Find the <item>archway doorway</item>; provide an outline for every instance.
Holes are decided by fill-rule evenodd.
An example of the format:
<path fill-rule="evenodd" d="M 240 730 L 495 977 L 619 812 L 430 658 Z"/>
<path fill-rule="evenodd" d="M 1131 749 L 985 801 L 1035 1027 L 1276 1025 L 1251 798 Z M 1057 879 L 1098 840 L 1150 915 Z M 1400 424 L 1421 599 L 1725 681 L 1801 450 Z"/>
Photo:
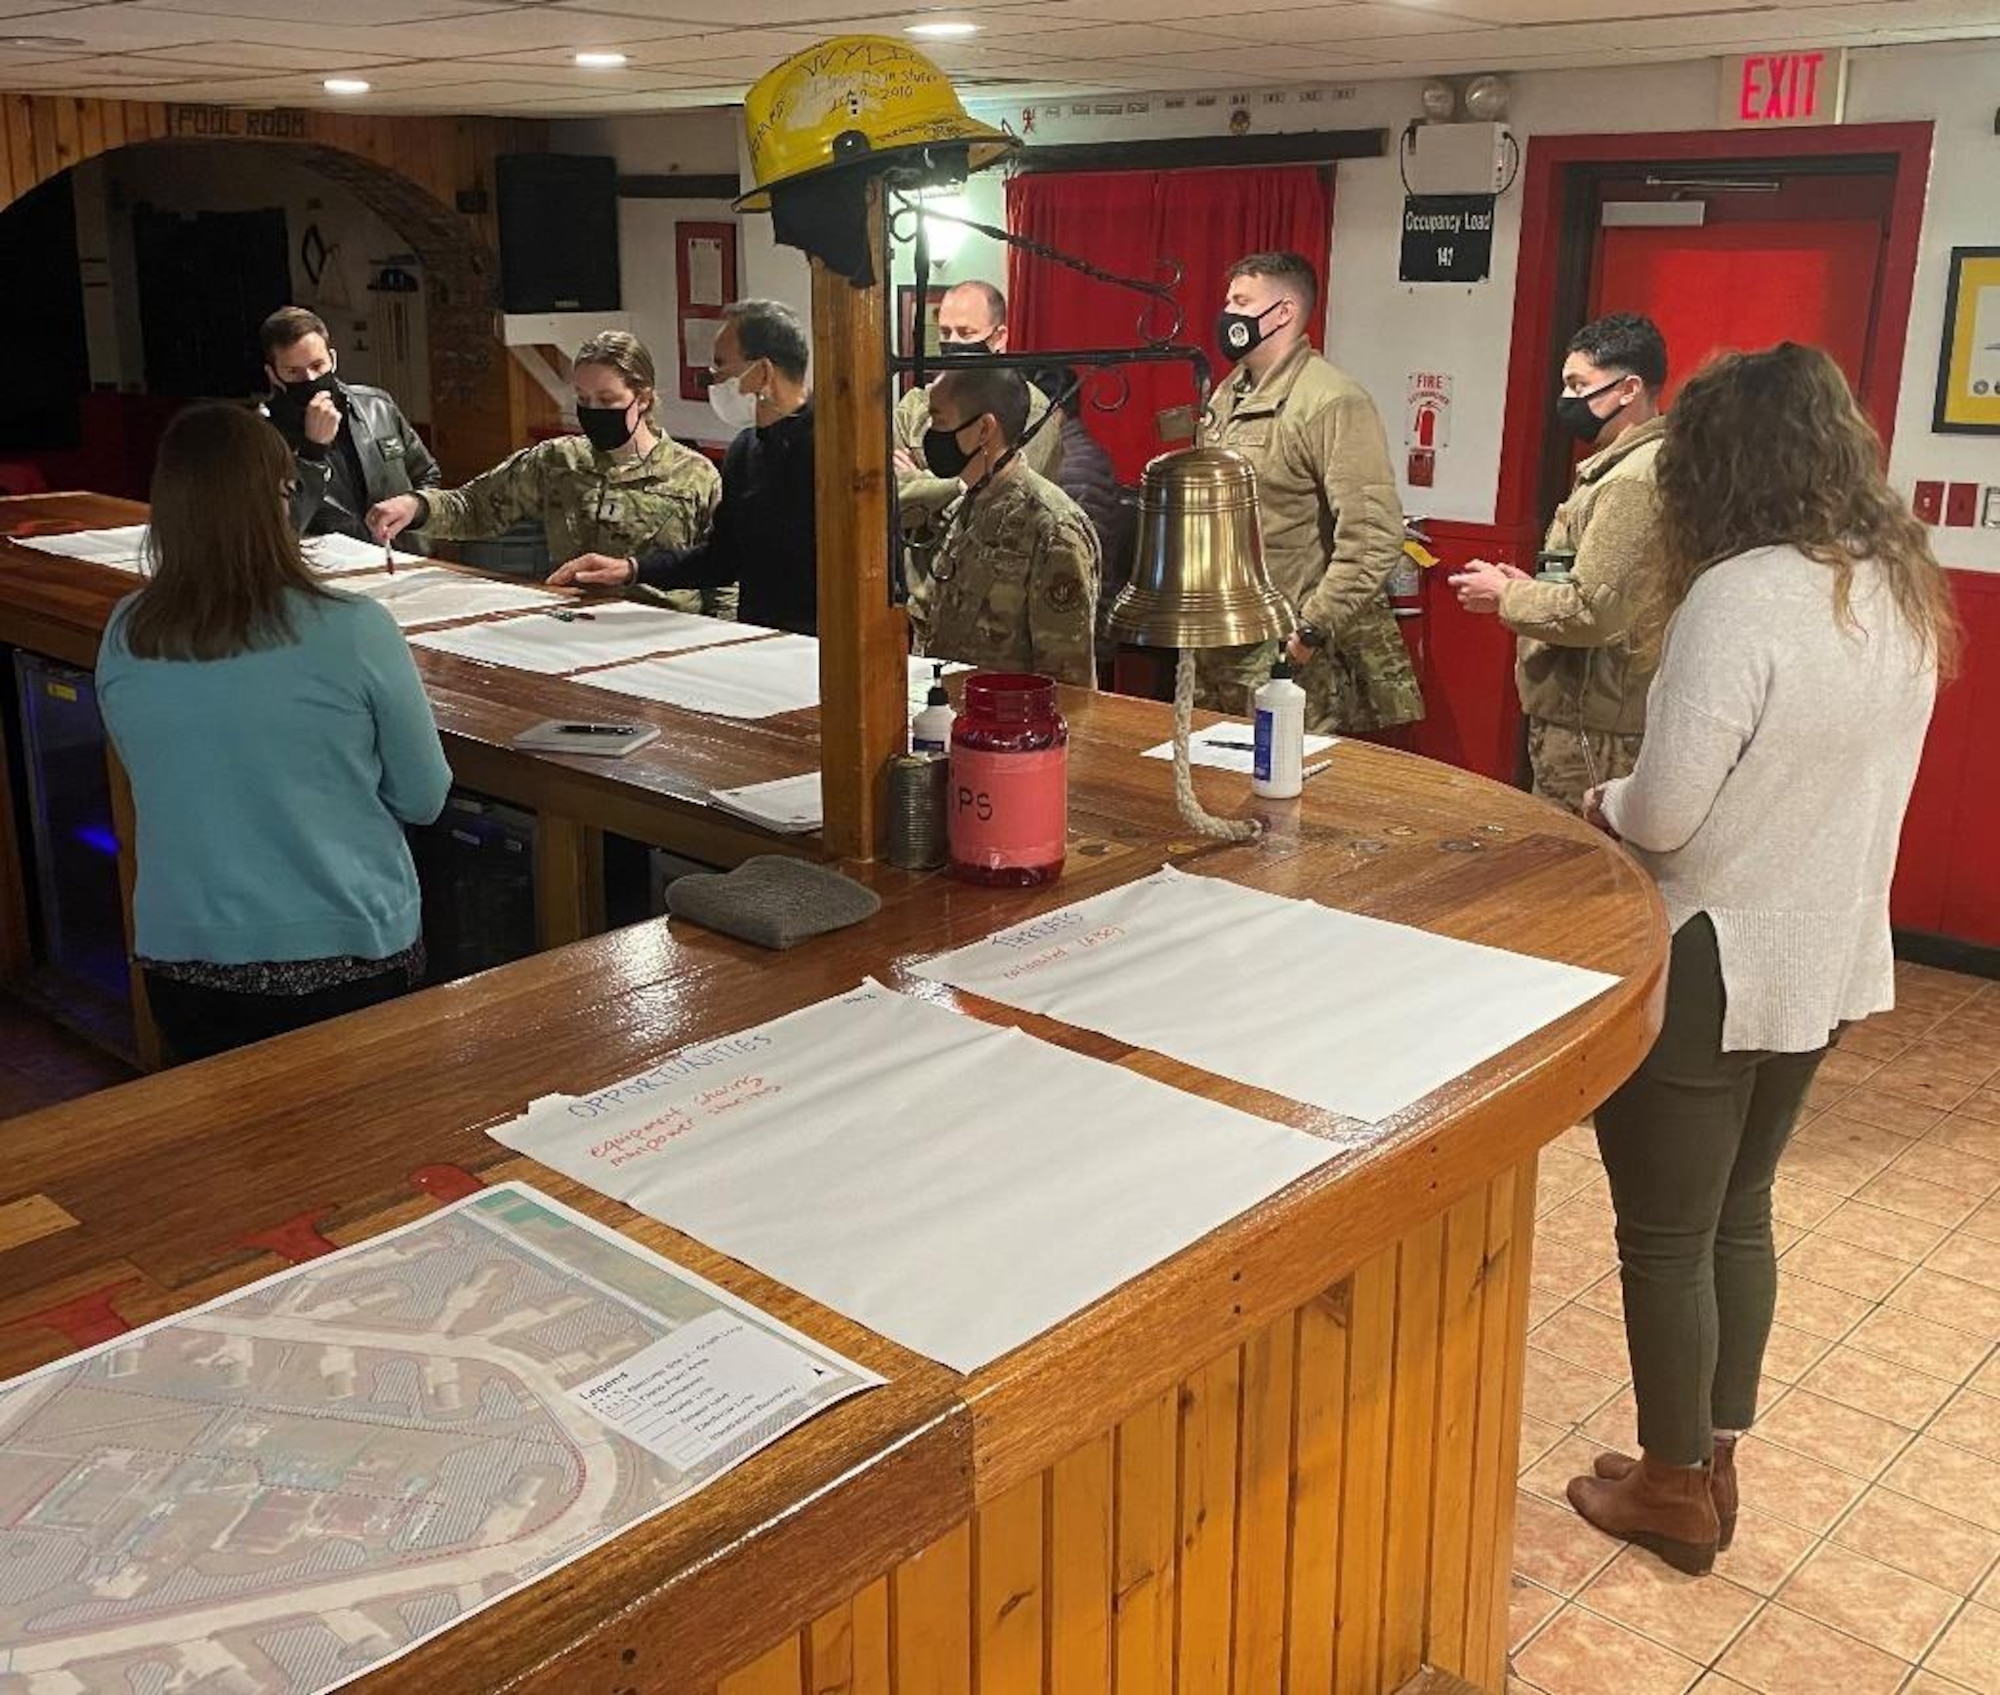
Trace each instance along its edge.
<path fill-rule="evenodd" d="M 6 95 L 0 131 L 0 220 L 15 200 L 88 159 L 165 142 L 235 150 L 237 157 L 280 156 L 344 190 L 395 231 L 422 275 L 433 446 L 448 479 L 459 480 L 495 462 L 557 417 L 552 405 L 519 371 L 495 335 L 497 229 L 490 209 L 494 157 L 503 152 L 540 151 L 546 144 L 545 125 L 512 119 L 399 117 L 366 119 L 316 112 L 258 113 L 211 107 L 174 106 Z"/>

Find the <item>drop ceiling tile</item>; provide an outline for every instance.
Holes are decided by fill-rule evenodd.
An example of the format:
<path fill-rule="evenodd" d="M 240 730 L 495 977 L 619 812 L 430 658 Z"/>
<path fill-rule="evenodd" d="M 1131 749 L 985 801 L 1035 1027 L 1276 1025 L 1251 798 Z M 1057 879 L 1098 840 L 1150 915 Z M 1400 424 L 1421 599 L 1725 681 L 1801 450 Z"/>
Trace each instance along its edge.
<path fill-rule="evenodd" d="M 251 69 L 300 72 L 303 59 L 310 58 L 316 66 L 328 58 L 325 45 L 316 38 L 312 53 L 302 53 L 299 47 L 213 38 L 184 46 L 155 48 L 123 56 L 128 63 L 158 70 L 171 69 L 177 74 L 187 65 L 207 63 L 229 69 Z M 336 56 L 342 69 L 364 69 L 402 62 L 390 56 L 341 48 Z"/>
<path fill-rule="evenodd" d="M 1775 0 L 1440 0 L 1437 5 L 1411 8 L 1450 14 L 1493 25 L 1516 25 L 1550 23 L 1588 23 L 1611 19 L 1695 15 L 1736 10 L 1759 10 L 1771 8 Z"/>
<path fill-rule="evenodd" d="M 727 0 L 726 8 L 714 8 L 696 0 L 560 0 L 556 9 L 570 9 L 572 4 L 587 5 L 589 9 L 647 19 L 664 18 L 714 29 L 719 11 L 746 28 L 772 27 L 805 29 L 814 40 L 845 32 L 847 21 L 882 13 L 882 0 Z"/>
<path fill-rule="evenodd" d="M 302 23 L 316 23 L 321 11 L 308 0 L 129 0 L 129 4 L 104 9 L 141 15 L 194 15 L 278 21 L 288 26 L 297 38 Z M 497 0 L 339 0 L 338 15 L 342 27 L 377 26 L 429 19 L 447 19 L 494 9 Z"/>
<path fill-rule="evenodd" d="M 1344 39 L 1385 39 L 1459 32 L 1478 26 L 1479 21 L 1432 8 L 1383 3 L 1255 9 L 1234 15 L 1230 21 L 1241 35 L 1264 41 L 1338 42 Z M 1607 5 L 1622 8 L 1627 0 L 1595 0 L 1600 13 Z M 1207 28 L 1212 26 L 1191 24 L 1184 27 Z"/>

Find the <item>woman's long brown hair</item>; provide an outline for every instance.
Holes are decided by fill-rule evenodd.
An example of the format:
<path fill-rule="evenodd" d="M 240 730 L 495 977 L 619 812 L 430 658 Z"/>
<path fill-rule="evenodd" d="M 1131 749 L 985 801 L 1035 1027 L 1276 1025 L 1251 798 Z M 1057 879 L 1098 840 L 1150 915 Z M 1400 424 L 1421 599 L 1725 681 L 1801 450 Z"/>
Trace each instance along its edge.
<path fill-rule="evenodd" d="M 215 403 L 192 406 L 175 417 L 161 441 L 152 480 L 147 553 L 149 579 L 123 623 L 123 642 L 133 656 L 145 659 L 206 661 L 227 658 L 255 648 L 283 645 L 293 639 L 293 593 L 328 597 L 307 566 L 287 509 L 286 490 L 296 468 L 282 436 L 267 420 L 242 407 Z"/>
<path fill-rule="evenodd" d="M 1654 615 L 1646 621 L 1656 659 L 1669 621 L 1701 574 L 1721 561 L 1755 548 L 1789 544 L 1833 571 L 1835 617 L 1853 628 L 1852 593 L 1855 564 L 1873 560 L 1900 611 L 1945 676 L 1954 668 L 1960 637 L 1948 582 L 1922 526 L 1884 478 L 1882 442 L 1858 406 L 1839 366 L 1819 349 L 1786 342 L 1762 352 L 1724 355 L 1688 381 L 1673 404 L 1656 466 L 1664 549 Z"/>

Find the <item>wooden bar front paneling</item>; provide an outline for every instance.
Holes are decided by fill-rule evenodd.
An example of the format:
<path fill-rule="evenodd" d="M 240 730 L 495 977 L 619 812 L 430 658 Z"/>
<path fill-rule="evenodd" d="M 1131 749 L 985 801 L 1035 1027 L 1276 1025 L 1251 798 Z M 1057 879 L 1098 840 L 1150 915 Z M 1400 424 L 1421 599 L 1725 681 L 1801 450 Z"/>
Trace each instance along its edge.
<path fill-rule="evenodd" d="M 1497 1694 L 1504 1686 L 1506 1610 L 1471 1603 L 1506 1581 L 1505 1551 L 1472 1544 L 1465 1510 L 1493 1458 L 1512 1475 L 1523 1337 L 1480 1321 L 1488 1307 L 1509 1314 L 1525 1303 L 1528 1237 L 1515 1198 L 1534 1191 L 1532 1158 L 1419 1226 L 1342 1282 L 1186 1376 L 1171 1396 L 1154 1401 L 992 1502 L 891 1574 L 897 1647 L 895 1695 L 1277 1695 L 1394 1695 L 1428 1664 Z M 719 1695 L 816 1695 L 853 1686 L 844 1647 L 832 1682 L 814 1681 L 829 1644 L 851 1641 L 854 1603 L 844 1604 L 719 1686 Z M 1482 1451 L 1473 1427 L 1506 1436 Z M 1043 1585 L 1058 1573 L 1055 1605 Z"/>

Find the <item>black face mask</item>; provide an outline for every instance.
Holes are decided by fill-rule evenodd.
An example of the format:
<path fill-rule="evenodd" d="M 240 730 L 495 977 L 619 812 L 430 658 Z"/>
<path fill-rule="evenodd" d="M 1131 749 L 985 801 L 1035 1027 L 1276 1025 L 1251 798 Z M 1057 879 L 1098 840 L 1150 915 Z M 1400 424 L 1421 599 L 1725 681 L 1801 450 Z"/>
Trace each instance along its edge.
<path fill-rule="evenodd" d="M 948 479 L 960 477 L 973 456 L 960 445 L 959 436 L 971 421 L 955 430 L 933 427 L 927 430 L 923 439 L 924 461 L 935 475 Z"/>
<path fill-rule="evenodd" d="M 627 420 L 632 406 L 596 407 L 579 404 L 575 408 L 580 428 L 596 451 L 610 453 L 625 445 L 636 432 L 636 423 Z"/>
<path fill-rule="evenodd" d="M 1631 402 L 1626 401 L 1608 415 L 1598 416 L 1588 402 L 1606 393 L 1623 381 L 1621 376 L 1589 392 L 1560 395 L 1556 403 L 1556 416 L 1560 425 L 1578 439 L 1586 443 L 1594 443 L 1613 419 L 1619 416 Z"/>
<path fill-rule="evenodd" d="M 326 393 L 339 400 L 337 373 L 330 369 L 317 376 L 302 382 L 288 382 L 283 385 L 283 397 L 293 408 L 302 413 L 316 395 Z"/>
<path fill-rule="evenodd" d="M 1263 319 L 1285 302 L 1281 300 L 1273 302 L 1260 313 L 1248 314 L 1225 310 L 1219 315 L 1216 325 L 1216 341 L 1232 362 L 1239 362 L 1264 340 Z"/>
<path fill-rule="evenodd" d="M 988 354 L 993 351 L 990 338 L 968 341 L 940 340 L 938 351 L 940 358 L 953 358 Z"/>

